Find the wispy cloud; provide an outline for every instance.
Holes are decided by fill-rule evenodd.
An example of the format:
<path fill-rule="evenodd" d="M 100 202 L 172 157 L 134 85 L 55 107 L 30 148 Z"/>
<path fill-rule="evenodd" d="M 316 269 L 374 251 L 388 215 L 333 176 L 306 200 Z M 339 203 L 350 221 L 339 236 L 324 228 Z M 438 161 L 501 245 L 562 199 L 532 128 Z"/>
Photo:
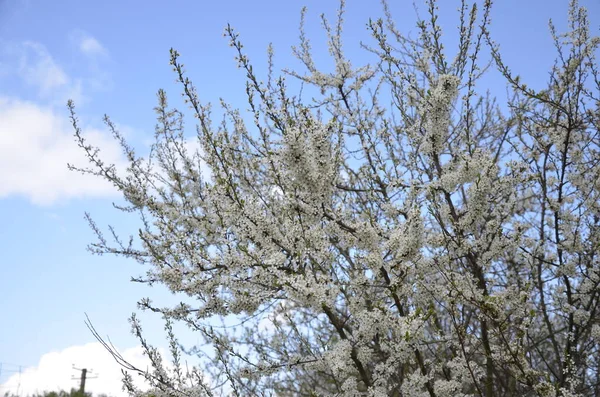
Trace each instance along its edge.
<path fill-rule="evenodd" d="M 66 74 L 50 55 L 44 46 L 38 43 L 26 41 L 22 44 L 20 54 L 18 73 L 26 83 L 38 87 L 43 95 L 47 95 L 50 91 L 64 86 L 69 83 L 69 79 Z"/>
<path fill-rule="evenodd" d="M 71 39 L 83 54 L 89 57 L 100 57 L 107 58 L 109 54 L 108 50 L 94 37 L 88 33 L 84 31 L 80 30 L 76 30 L 71 33 Z"/>
<path fill-rule="evenodd" d="M 89 102 L 89 92 L 84 96 L 83 91 L 106 91 L 112 88 L 112 78 L 107 69 L 110 62 L 109 51 L 95 38 L 82 30 L 75 30 L 70 35 L 70 39 L 79 55 L 79 62 L 84 64 L 77 68 L 78 72 L 76 76 L 70 75 L 51 54 L 47 47 L 41 43 L 32 41 L 14 42 L 0 40 L 0 78 L 17 78 L 27 90 L 33 89 L 38 99 L 50 104 L 63 106 L 68 99 L 73 99 L 79 106 Z"/>
<path fill-rule="evenodd" d="M 27 91 L 34 90 L 36 97 L 40 100 L 56 105 L 64 105 L 68 99 L 73 99 L 79 103 L 86 102 L 87 98 L 82 95 L 83 80 L 79 78 L 71 78 L 53 57 L 45 46 L 40 43 L 31 41 L 17 42 L 8 42 L 0 41 L 0 79 L 16 78 Z"/>
<path fill-rule="evenodd" d="M 80 44 L 80 48 L 83 53 L 90 55 L 106 55 L 107 53 L 106 49 L 94 38 L 90 36 L 83 38 Z"/>
<path fill-rule="evenodd" d="M 109 51 L 99 40 L 83 30 L 77 29 L 71 32 L 69 36 L 71 42 L 74 48 L 83 56 L 89 75 L 86 80 L 86 84 L 88 84 L 91 89 L 99 91 L 111 90 L 113 86 L 111 75 L 106 71 L 112 62 Z"/>
<path fill-rule="evenodd" d="M 66 227 L 64 219 L 58 214 L 53 212 L 47 212 L 46 211 L 45 216 L 53 222 L 54 222 L 57 228 L 63 233 L 67 231 L 67 227 Z"/>

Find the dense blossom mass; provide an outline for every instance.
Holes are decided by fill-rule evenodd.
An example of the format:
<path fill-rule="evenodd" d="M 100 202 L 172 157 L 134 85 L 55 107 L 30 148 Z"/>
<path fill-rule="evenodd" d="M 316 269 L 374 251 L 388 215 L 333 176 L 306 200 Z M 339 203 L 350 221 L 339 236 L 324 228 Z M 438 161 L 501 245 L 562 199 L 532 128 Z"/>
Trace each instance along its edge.
<path fill-rule="evenodd" d="M 184 298 L 176 307 L 156 307 L 150 299 L 141 299 L 140 306 L 163 314 L 173 357 L 169 365 L 144 338 L 136 316 L 130 322 L 154 366 L 146 371 L 126 365 L 125 385 L 133 395 L 142 394 L 131 383 L 132 372 L 142 373 L 153 388 L 152 395 L 191 396 L 600 396 L 600 82 L 594 57 L 600 40 L 590 35 L 586 10 L 571 1 L 568 32 L 560 33 L 550 26 L 557 53 L 545 90 L 529 89 L 505 63 L 489 29 L 491 0 L 479 6 L 463 1 L 457 17 L 460 36 L 452 58 L 443 47 L 435 0 L 428 0 L 428 17 L 418 20 L 419 36 L 411 39 L 398 31 L 385 3 L 383 18 L 367 23 L 373 40 L 363 46 L 374 62 L 357 68 L 344 55 L 342 43 L 343 1 L 335 25 L 322 18 L 335 71 L 318 71 L 302 23 L 299 45 L 292 50 L 307 69 L 274 76 L 273 49 L 268 48 L 269 71 L 266 83 L 258 78 L 233 28 L 225 29 L 240 67 L 247 75 L 248 114 L 222 102 L 223 123 L 212 123 L 210 106 L 201 102 L 174 49 L 170 61 L 198 124 L 196 137 L 184 134 L 183 113 L 169 108 L 164 90 L 158 92 L 156 139 L 149 156 L 138 156 L 107 117 L 106 121 L 131 163 L 126 171 L 104 163 L 100 151 L 88 145 L 78 126 L 73 104 L 69 103 L 76 138 L 90 160 L 91 168 L 71 168 L 106 178 L 120 190 L 128 205 L 117 208 L 140 215 L 141 229 L 128 243 L 112 232 L 113 243 L 88 216 L 99 241 L 90 246 L 93 252 L 119 254 L 147 265 L 147 274 L 136 281 L 163 284 Z M 506 80 L 510 93 L 506 106 L 476 87 L 485 69 L 478 60 L 487 57 Z M 178 321 L 188 325 L 204 341 L 198 346 L 181 348 L 172 327 Z M 293 95 L 285 77 L 314 88 L 315 97 L 307 101 Z"/>

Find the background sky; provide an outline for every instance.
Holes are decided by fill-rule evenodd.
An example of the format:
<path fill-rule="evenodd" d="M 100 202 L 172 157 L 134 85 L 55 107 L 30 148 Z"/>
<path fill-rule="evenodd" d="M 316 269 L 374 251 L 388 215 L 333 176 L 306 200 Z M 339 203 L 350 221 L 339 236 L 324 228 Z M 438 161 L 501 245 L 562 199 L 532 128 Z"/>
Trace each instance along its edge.
<path fill-rule="evenodd" d="M 331 0 L 243 1 L 162 1 L 0 0 L 0 253 L 0 396 L 7 391 L 24 395 L 30 392 L 77 386 L 72 366 L 92 368 L 98 377 L 87 382 L 87 391 L 120 395 L 119 368 L 95 340 L 84 323 L 86 312 L 102 336 L 106 335 L 133 363 L 145 363 L 135 339 L 129 334 L 128 316 L 135 310 L 138 298 L 150 296 L 156 302 L 172 302 L 175 298 L 160 288 L 150 289 L 128 281 L 144 271 L 138 264 L 118 258 L 93 256 L 85 250 L 94 237 L 82 216 L 87 210 L 102 228 L 112 223 L 126 235 L 137 230 L 136 220 L 122 217 L 110 204 L 119 198 L 113 188 L 102 181 L 68 172 L 66 162 L 85 167 L 85 160 L 73 140 L 65 101 L 72 97 L 85 135 L 102 148 L 106 161 L 123 165 L 123 157 L 102 123 L 102 116 L 107 113 L 134 146 L 143 153 L 153 135 L 157 89 L 164 88 L 177 105 L 180 92 L 169 64 L 169 48 L 178 49 L 202 100 L 216 102 L 221 96 L 237 107 L 245 107 L 243 72 L 236 69 L 233 52 L 222 33 L 228 21 L 240 32 L 242 41 L 259 74 L 265 69 L 267 43 L 274 43 L 276 67 L 297 67 L 289 46 L 297 44 L 300 7 L 308 5 L 307 34 L 311 38 L 317 63 L 330 70 L 332 63 L 326 56 L 326 45 L 318 16 L 324 12 L 333 19 L 339 2 Z M 491 34 L 500 45 L 507 64 L 532 88 L 542 88 L 555 53 L 546 23 L 552 18 L 561 31 L 566 25 L 567 0 L 501 0 L 493 8 Z M 383 13 L 377 0 L 348 0 L 344 38 L 348 55 L 358 66 L 365 58 L 358 41 L 371 42 L 365 25 L 369 17 L 377 18 Z M 413 1 L 390 1 L 392 11 L 402 32 L 415 32 Z M 448 42 L 456 41 L 458 1 L 445 1 L 440 8 Z M 162 321 L 151 315 L 141 315 L 149 341 L 164 346 Z M 588 8 L 593 34 L 599 34 L 600 1 L 580 0 L 580 4 Z M 495 95 L 505 95 L 504 83 L 492 74 L 488 82 Z M 186 341 L 195 342 L 194 336 L 185 334 Z M 423 16 L 426 8 L 416 1 Z"/>

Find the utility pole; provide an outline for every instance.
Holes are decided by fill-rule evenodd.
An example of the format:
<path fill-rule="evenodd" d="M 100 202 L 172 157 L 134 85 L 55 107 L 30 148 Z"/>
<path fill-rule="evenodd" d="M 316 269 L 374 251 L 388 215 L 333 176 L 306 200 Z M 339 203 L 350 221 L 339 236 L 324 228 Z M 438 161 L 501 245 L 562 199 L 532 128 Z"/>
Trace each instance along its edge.
<path fill-rule="evenodd" d="M 85 384 L 87 372 L 87 369 L 85 368 L 84 367 L 81 371 L 80 389 L 80 393 L 82 393 L 83 394 L 85 390 Z"/>
<path fill-rule="evenodd" d="M 79 391 L 81 393 L 82 397 L 85 393 L 85 387 L 86 379 L 94 379 L 98 377 L 96 376 L 88 376 L 88 369 L 86 368 L 76 368 L 73 364 L 72 368 L 76 370 L 81 371 L 81 374 L 79 378 L 75 377 L 72 377 L 72 380 L 76 380 L 78 379 L 80 380 L 80 384 Z M 92 371 L 91 369 L 90 372 Z"/>

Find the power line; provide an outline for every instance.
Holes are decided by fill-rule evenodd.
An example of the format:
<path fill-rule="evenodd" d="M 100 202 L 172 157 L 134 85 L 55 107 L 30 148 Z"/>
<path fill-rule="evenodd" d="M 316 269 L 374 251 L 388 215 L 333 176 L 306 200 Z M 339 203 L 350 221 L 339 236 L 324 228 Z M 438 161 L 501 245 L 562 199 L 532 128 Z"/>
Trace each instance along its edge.
<path fill-rule="evenodd" d="M 14 374 L 18 373 L 19 375 L 17 381 L 16 395 L 20 397 L 21 385 L 21 377 L 23 370 L 34 366 L 28 366 L 17 364 L 4 362 L 0 362 L 0 380 L 3 373 L 7 373 Z M 13 369 L 9 367 L 18 367 Z"/>
<path fill-rule="evenodd" d="M 21 364 L 17 364 L 0 361 L 0 379 L 2 378 L 2 374 L 5 373 L 21 373 L 23 369 L 25 369 L 29 367 Z M 15 368 L 10 368 L 13 367 Z"/>
<path fill-rule="evenodd" d="M 2 361 L 0 363 L 2 366 L 6 366 L 23 367 L 32 367 L 27 365 L 11 363 Z"/>
<path fill-rule="evenodd" d="M 17 382 L 17 390 L 16 394 L 18 397 L 19 393 L 21 384 L 21 376 L 23 368 L 23 366 L 21 365 L 8 363 L 4 362 L 0 362 L 0 380 L 2 376 L 2 373 L 18 373 L 19 375 Z M 18 369 L 6 369 L 6 366 L 11 366 L 18 367 Z"/>
<path fill-rule="evenodd" d="M 2 365 L 0 363 L 0 376 L 2 372 L 12 373 L 19 372 L 21 371 L 18 369 L 2 369 Z"/>
<path fill-rule="evenodd" d="M 30 366 L 19 364 L 10 363 L 6 362 L 0 361 L 0 380 L 3 373 L 20 373 L 25 369 L 30 368 L 35 366 Z M 16 368 L 11 368 L 11 367 L 15 367 Z"/>

